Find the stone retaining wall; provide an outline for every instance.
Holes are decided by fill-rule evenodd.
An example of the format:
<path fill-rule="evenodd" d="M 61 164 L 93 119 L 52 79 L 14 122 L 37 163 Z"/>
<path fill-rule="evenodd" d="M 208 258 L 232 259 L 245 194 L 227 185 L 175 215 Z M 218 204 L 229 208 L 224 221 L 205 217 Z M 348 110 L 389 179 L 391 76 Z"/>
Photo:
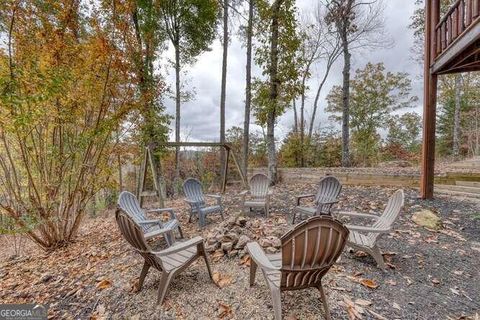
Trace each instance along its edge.
<path fill-rule="evenodd" d="M 323 177 L 327 175 L 332 175 L 338 178 L 344 185 L 364 185 L 387 186 L 419 187 L 420 174 L 396 174 L 393 167 L 393 174 L 365 172 L 357 171 L 359 172 L 342 172 L 340 168 L 279 168 L 279 180 L 285 182 L 304 182 L 313 183 L 317 182 Z M 480 181 L 480 174 L 464 174 L 448 173 L 444 176 L 435 177 L 435 183 L 442 184 L 455 184 L 455 180 L 470 181 Z M 254 174 L 267 172 L 267 168 L 249 168 L 249 177 Z"/>

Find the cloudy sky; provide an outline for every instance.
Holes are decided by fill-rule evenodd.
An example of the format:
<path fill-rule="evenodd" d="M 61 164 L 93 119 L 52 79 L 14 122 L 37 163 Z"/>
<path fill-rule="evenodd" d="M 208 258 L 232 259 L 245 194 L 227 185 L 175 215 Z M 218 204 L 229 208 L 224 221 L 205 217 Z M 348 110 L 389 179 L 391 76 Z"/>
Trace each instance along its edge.
<path fill-rule="evenodd" d="M 191 101 L 183 103 L 181 113 L 181 130 L 182 140 L 195 141 L 219 141 L 219 121 L 220 117 L 219 108 L 221 77 L 222 47 L 218 40 L 211 45 L 212 50 L 201 55 L 195 64 L 185 69 L 186 87 L 195 87 L 195 96 Z M 362 67 L 368 62 L 378 63 L 384 62 L 388 71 L 397 72 L 408 72 L 411 76 L 413 87 L 413 93 L 419 97 L 419 104 L 417 111 L 421 111 L 422 92 L 421 67 L 413 61 L 410 49 L 413 43 L 413 33 L 408 28 L 411 16 L 415 8 L 414 1 L 398 0 L 385 0 L 385 17 L 387 32 L 394 41 L 394 47 L 387 49 L 383 49 L 367 52 L 354 52 L 352 56 L 352 70 Z M 229 46 L 226 106 L 226 129 L 235 126 L 243 126 L 246 53 L 236 35 Z M 343 59 L 341 57 L 332 70 L 323 91 L 315 127 L 324 127 L 331 124 L 323 109 L 325 105 L 325 97 L 333 85 L 341 84 L 342 76 Z M 276 128 L 276 136 L 281 139 L 287 134 L 293 123 L 293 113 L 290 109 L 279 119 Z M 317 77 L 321 76 L 324 66 L 320 64 L 315 67 L 312 78 L 309 84 L 310 88 L 316 88 L 318 82 Z M 311 10 L 316 0 L 297 0 L 299 11 Z M 167 112 L 173 116 L 175 112 L 174 100 L 166 99 Z M 168 70 L 167 82 L 171 85 L 175 84 L 173 70 Z M 308 113 L 313 102 L 314 92 L 310 92 L 306 104 Z M 171 139 L 174 140 L 174 119 L 171 128 Z M 253 130 L 261 129 L 255 125 L 253 116 L 251 120 Z M 167 54 L 173 56 L 170 50 Z"/>

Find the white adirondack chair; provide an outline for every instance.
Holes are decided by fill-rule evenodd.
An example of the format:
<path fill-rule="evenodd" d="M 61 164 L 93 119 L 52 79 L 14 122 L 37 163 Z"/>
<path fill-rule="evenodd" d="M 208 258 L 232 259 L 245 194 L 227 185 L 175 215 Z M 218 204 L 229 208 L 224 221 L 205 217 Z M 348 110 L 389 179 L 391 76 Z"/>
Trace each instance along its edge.
<path fill-rule="evenodd" d="M 399 215 L 404 204 L 404 193 L 402 189 L 398 190 L 390 197 L 382 215 L 378 216 L 370 214 L 365 214 L 353 212 L 340 212 L 336 213 L 337 217 L 345 216 L 356 217 L 375 220 L 370 226 L 350 225 L 346 225 L 350 232 L 349 237 L 347 242 L 347 246 L 363 251 L 371 255 L 375 260 L 378 266 L 383 269 L 385 268 L 384 260 L 381 252 L 376 243 L 382 234 L 389 233 L 392 229 L 393 224 Z"/>

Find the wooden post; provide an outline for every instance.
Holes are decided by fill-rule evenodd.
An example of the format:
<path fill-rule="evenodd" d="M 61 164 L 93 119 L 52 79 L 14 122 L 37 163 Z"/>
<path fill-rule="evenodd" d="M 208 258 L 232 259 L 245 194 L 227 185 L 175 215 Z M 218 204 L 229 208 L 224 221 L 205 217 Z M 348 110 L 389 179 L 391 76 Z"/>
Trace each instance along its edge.
<path fill-rule="evenodd" d="M 432 74 L 430 68 L 435 59 L 434 42 L 436 40 L 435 27 L 439 21 L 440 7 L 439 0 L 427 0 L 425 10 L 425 48 L 424 71 L 424 97 L 423 130 L 422 160 L 421 167 L 422 170 L 421 175 L 420 190 L 422 199 L 429 199 L 433 197 L 434 177 L 435 143 L 435 130 L 437 83 L 437 74 Z"/>
<path fill-rule="evenodd" d="M 230 153 L 230 148 L 225 145 L 224 144 L 224 149 L 226 152 L 225 162 L 223 164 L 223 174 L 222 189 L 222 193 L 224 193 L 226 189 L 227 180 L 228 172 L 228 165 Z"/>

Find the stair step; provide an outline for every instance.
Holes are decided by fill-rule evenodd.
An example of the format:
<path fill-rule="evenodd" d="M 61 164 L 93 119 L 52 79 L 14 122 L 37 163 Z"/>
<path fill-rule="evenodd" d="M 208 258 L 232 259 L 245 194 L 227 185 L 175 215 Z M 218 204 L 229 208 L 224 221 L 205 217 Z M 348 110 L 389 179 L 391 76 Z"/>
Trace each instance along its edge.
<path fill-rule="evenodd" d="M 476 194 L 480 195 L 480 188 L 476 187 L 467 186 L 455 185 L 435 185 L 435 189 L 440 190 L 450 191 L 461 192 Z"/>
<path fill-rule="evenodd" d="M 456 185 L 459 186 L 473 187 L 480 188 L 480 181 L 456 181 Z"/>
<path fill-rule="evenodd" d="M 472 193 L 457 191 L 447 190 L 439 189 L 435 189 L 435 192 L 438 193 L 447 194 L 456 196 L 469 198 L 479 200 L 480 202 L 480 194 L 476 193 Z"/>

